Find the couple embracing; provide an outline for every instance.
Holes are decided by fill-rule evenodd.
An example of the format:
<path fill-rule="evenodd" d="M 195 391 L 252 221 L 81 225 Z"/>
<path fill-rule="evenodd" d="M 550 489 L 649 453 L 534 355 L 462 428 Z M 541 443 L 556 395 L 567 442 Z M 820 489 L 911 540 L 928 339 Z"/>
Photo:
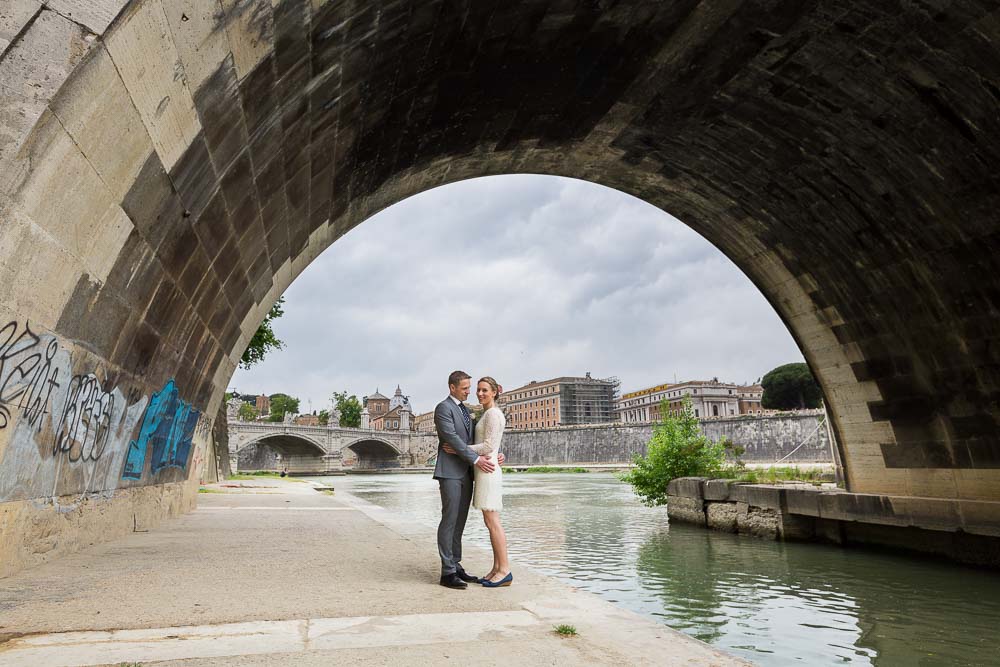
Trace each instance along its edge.
<path fill-rule="evenodd" d="M 435 426 L 440 440 L 434 474 L 439 483 L 442 506 L 442 515 L 437 534 L 438 548 L 441 561 L 441 586 L 458 589 L 467 588 L 468 583 L 477 583 L 489 588 L 509 586 L 512 581 L 505 534 L 499 518 L 502 507 L 502 464 L 505 458 L 499 451 L 506 419 L 496 402 L 502 389 L 492 377 L 480 378 L 475 392 L 484 412 L 474 426 L 471 415 L 464 403 L 471 390 L 471 376 L 462 371 L 455 371 L 448 377 L 449 396 L 435 408 Z M 462 566 L 462 537 L 471 501 L 474 508 L 482 511 L 484 522 L 489 531 L 494 558 L 492 570 L 482 578 L 467 573 Z"/>

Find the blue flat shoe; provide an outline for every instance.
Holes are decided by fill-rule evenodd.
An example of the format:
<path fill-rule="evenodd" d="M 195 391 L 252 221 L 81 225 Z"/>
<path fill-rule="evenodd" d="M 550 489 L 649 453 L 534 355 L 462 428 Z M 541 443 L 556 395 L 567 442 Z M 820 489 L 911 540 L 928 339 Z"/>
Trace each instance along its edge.
<path fill-rule="evenodd" d="M 485 579 L 481 581 L 483 587 L 493 588 L 494 587 L 503 587 L 510 586 L 512 582 L 513 578 L 512 573 L 508 573 L 504 578 L 499 581 L 495 582 Z"/>

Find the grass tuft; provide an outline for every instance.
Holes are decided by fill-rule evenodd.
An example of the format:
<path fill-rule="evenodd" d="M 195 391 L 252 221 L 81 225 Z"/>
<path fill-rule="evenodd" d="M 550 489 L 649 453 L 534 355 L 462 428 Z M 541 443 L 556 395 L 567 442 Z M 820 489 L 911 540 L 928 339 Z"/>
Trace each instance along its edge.
<path fill-rule="evenodd" d="M 570 636 L 575 636 L 578 634 L 576 629 L 573 625 L 562 624 L 554 627 L 554 631 L 561 636 L 567 637 Z"/>
<path fill-rule="evenodd" d="M 735 467 L 725 468 L 716 477 L 734 479 L 739 482 L 750 483 L 773 483 L 791 481 L 819 484 L 828 480 L 830 473 L 821 469 L 809 468 L 799 468 L 795 466 L 779 466 L 765 469 L 752 469 Z"/>

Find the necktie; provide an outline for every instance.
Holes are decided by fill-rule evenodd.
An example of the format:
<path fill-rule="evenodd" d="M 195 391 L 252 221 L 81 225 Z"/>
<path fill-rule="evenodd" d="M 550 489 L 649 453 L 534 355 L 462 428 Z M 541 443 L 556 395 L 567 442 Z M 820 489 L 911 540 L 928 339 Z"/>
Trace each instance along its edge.
<path fill-rule="evenodd" d="M 459 404 L 463 414 L 463 419 L 465 426 L 467 430 L 471 431 L 471 420 L 469 411 L 463 403 Z"/>

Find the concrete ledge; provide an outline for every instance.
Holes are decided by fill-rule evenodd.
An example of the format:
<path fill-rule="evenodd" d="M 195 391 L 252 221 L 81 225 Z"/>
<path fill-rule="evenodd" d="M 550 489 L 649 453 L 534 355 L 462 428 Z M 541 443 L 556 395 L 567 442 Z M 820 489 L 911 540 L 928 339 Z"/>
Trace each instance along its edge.
<path fill-rule="evenodd" d="M 703 496 L 705 500 L 718 501 L 725 501 L 730 500 L 731 488 L 735 483 L 735 480 L 721 479 L 712 479 L 704 481 L 703 488 Z"/>
<path fill-rule="evenodd" d="M 1000 567 L 1000 502 L 960 500 L 850 493 L 834 487 L 797 483 L 767 485 L 738 483 L 726 479 L 679 478 L 668 483 L 668 514 L 671 519 L 706 526 L 713 529 L 773 539 L 872 544 L 939 555 L 964 562 Z"/>
<path fill-rule="evenodd" d="M 669 481 L 667 488 L 668 495 L 702 500 L 704 497 L 703 487 L 707 479 L 703 477 L 684 477 L 674 479 Z"/>

